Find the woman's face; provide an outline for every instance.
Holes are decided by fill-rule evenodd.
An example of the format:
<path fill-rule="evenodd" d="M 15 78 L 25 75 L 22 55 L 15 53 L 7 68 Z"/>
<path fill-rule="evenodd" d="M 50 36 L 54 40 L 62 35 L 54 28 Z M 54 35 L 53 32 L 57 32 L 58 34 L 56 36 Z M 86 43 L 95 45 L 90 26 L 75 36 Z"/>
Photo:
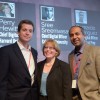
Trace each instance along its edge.
<path fill-rule="evenodd" d="M 6 13 L 4 14 L 10 14 L 11 11 L 9 10 L 11 10 L 9 6 L 10 5 L 5 5 L 4 9 L 2 10 Z"/>
<path fill-rule="evenodd" d="M 46 44 L 43 51 L 44 52 L 44 56 L 48 59 L 52 59 L 56 57 L 57 53 L 57 52 L 54 47 L 52 43 L 50 42 L 46 43 Z"/>

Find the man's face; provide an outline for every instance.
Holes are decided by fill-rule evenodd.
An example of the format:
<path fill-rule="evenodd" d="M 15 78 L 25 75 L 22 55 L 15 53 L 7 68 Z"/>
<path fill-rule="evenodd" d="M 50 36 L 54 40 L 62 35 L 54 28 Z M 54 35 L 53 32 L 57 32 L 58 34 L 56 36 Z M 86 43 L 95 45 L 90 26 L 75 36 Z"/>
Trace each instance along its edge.
<path fill-rule="evenodd" d="M 84 14 L 85 13 L 81 12 L 79 14 L 79 21 L 82 22 L 83 22 L 84 18 Z"/>
<path fill-rule="evenodd" d="M 19 40 L 23 43 L 27 43 L 31 40 L 33 33 L 33 26 L 28 24 L 23 24 L 20 31 L 18 32 L 19 38 Z"/>
<path fill-rule="evenodd" d="M 52 18 L 53 14 L 53 8 L 48 8 L 47 13 L 48 18 Z"/>
<path fill-rule="evenodd" d="M 81 29 L 80 28 L 76 26 L 77 27 L 74 27 L 71 29 L 69 34 L 71 43 L 76 47 L 79 47 L 83 45 L 84 44 L 85 36 L 81 31 Z"/>

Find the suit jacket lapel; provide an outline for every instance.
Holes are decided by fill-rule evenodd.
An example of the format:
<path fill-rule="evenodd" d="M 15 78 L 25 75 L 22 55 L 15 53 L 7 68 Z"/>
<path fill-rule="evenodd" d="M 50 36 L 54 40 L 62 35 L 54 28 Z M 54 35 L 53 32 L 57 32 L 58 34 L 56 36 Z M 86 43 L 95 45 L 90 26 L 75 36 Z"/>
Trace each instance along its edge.
<path fill-rule="evenodd" d="M 45 60 L 40 64 L 42 65 L 36 67 L 39 67 L 39 72 L 38 75 L 39 73 L 38 79 L 39 77 L 39 87 L 41 85 L 41 81 L 43 70 L 45 62 Z"/>
<path fill-rule="evenodd" d="M 78 78 L 80 78 L 81 75 L 85 65 L 86 65 L 88 57 L 89 57 L 89 49 L 90 51 L 89 45 L 86 44 L 83 51 L 83 54 L 81 59 L 79 72 Z"/>
<path fill-rule="evenodd" d="M 48 75 L 48 76 L 51 75 L 55 68 L 58 68 L 56 67 L 60 65 L 59 64 L 58 59 L 55 59 L 55 61 Z M 41 67 L 40 72 L 41 70 L 40 75 L 41 77 L 42 75 L 42 74 L 45 62 L 47 61 L 45 59 L 42 63 L 40 69 Z"/>
<path fill-rule="evenodd" d="M 16 55 L 20 60 L 26 70 L 29 75 L 30 75 L 28 69 L 27 65 L 21 51 L 20 50 L 20 49 L 17 44 L 17 42 L 16 42 L 13 47 L 14 51 Z"/>
<path fill-rule="evenodd" d="M 56 58 L 54 63 L 50 71 L 48 76 L 51 75 L 55 68 L 57 68 L 59 66 L 59 62 L 57 58 Z"/>
<path fill-rule="evenodd" d="M 72 78 L 74 77 L 73 65 L 74 57 L 74 53 L 72 53 L 69 58 L 70 68 L 71 68 Z"/>
<path fill-rule="evenodd" d="M 35 53 L 32 49 L 31 47 L 31 50 L 33 57 L 35 65 L 36 68 L 37 65 L 37 54 L 35 54 Z"/>

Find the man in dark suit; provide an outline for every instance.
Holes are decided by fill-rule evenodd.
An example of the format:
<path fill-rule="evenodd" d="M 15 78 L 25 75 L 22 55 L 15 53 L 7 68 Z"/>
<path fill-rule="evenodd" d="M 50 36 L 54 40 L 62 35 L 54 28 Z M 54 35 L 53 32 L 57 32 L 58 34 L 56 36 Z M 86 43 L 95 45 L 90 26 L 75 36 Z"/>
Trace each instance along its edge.
<path fill-rule="evenodd" d="M 69 34 L 71 42 L 75 47 L 75 49 L 70 53 L 69 58 L 70 65 L 72 73 L 72 77 L 73 81 L 72 80 L 73 96 L 73 100 L 100 100 L 100 47 L 94 46 L 87 44 L 85 40 L 85 36 L 84 29 L 80 26 L 72 26 L 69 31 Z"/>
<path fill-rule="evenodd" d="M 18 28 L 18 34 L 19 38 L 17 42 L 13 44 L 0 48 L 0 100 L 37 100 L 37 90 L 35 82 L 36 69 L 37 57 L 37 51 L 28 44 L 32 37 L 34 29 L 34 27 L 33 23 L 29 20 L 23 20 L 19 23 Z"/>

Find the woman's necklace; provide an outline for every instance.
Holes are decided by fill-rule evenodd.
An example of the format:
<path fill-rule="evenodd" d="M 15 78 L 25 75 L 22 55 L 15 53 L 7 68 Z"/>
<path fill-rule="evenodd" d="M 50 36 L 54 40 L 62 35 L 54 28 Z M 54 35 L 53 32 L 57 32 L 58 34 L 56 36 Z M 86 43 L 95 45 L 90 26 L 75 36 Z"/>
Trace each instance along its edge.
<path fill-rule="evenodd" d="M 52 61 L 51 63 L 45 63 L 45 66 L 49 67 L 53 65 Z"/>
<path fill-rule="evenodd" d="M 54 61 L 53 59 L 52 61 L 48 62 L 45 63 L 45 66 L 50 67 L 53 65 Z"/>
<path fill-rule="evenodd" d="M 53 63 L 54 65 L 55 57 L 54 59 L 47 61 L 46 60 L 45 66 L 50 67 L 52 67 Z"/>

